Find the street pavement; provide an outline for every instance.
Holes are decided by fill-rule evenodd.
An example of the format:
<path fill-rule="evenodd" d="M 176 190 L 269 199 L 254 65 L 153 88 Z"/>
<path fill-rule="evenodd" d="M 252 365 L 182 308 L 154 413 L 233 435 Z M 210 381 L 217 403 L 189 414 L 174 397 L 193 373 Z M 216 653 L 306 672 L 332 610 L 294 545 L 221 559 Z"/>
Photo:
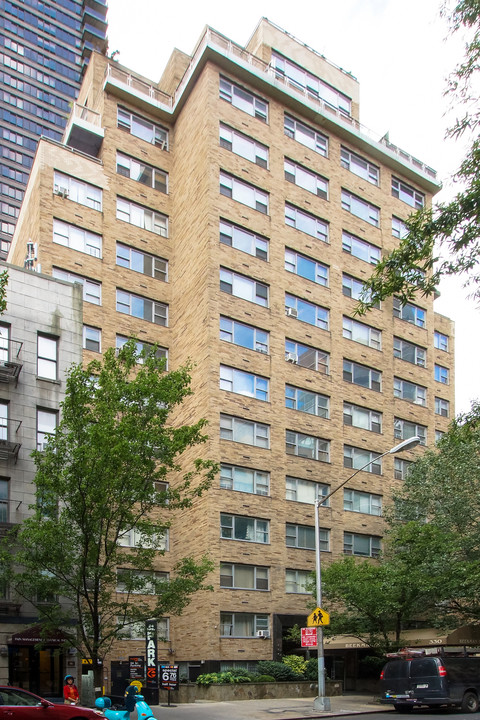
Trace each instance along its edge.
<path fill-rule="evenodd" d="M 313 709 L 313 698 L 297 698 L 271 699 L 218 702 L 198 701 L 186 704 L 164 704 L 151 707 L 155 717 L 161 720 L 273 720 L 277 718 L 281 720 L 297 720 L 305 718 L 331 717 L 363 713 L 387 712 L 392 708 L 381 704 L 378 699 L 369 694 L 348 694 L 331 697 L 331 711 L 318 711 Z"/>

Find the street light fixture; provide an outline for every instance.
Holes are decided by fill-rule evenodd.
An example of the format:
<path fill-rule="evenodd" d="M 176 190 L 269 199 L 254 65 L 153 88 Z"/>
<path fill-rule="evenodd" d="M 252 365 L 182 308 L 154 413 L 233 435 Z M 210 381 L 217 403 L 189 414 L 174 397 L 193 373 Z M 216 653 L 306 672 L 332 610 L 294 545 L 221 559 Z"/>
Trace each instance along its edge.
<path fill-rule="evenodd" d="M 420 437 L 415 436 L 405 440 L 371 460 L 353 473 L 332 491 L 321 498 L 317 495 L 315 502 L 315 541 L 316 563 L 316 599 L 317 607 L 321 608 L 322 604 L 321 557 L 320 544 L 320 535 L 319 508 L 354 477 L 361 471 L 365 469 L 375 462 L 388 454 L 394 454 L 417 446 L 421 441 Z M 330 711 L 331 707 L 330 698 L 325 696 L 325 670 L 324 659 L 323 626 L 317 627 L 318 669 L 318 695 L 314 700 L 314 710 Z"/>

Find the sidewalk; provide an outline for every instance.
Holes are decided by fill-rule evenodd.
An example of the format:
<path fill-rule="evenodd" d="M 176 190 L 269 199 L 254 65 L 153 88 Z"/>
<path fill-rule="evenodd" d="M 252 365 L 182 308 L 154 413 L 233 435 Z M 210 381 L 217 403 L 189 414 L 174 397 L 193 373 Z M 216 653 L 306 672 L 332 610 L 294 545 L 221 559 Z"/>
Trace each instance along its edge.
<path fill-rule="evenodd" d="M 298 720 L 302 718 L 314 718 L 339 716 L 347 714 L 362 713 L 388 712 L 391 708 L 387 705 L 381 705 L 378 700 L 371 695 L 365 694 L 359 695 L 348 694 L 331 697 L 331 710 L 327 712 L 313 710 L 313 698 L 298 698 L 251 700 L 224 702 L 214 702 L 198 701 L 194 703 L 174 705 L 174 700 L 169 708 L 166 704 L 152 707 L 155 717 L 161 720 L 269 720 L 276 717 L 280 720 Z"/>

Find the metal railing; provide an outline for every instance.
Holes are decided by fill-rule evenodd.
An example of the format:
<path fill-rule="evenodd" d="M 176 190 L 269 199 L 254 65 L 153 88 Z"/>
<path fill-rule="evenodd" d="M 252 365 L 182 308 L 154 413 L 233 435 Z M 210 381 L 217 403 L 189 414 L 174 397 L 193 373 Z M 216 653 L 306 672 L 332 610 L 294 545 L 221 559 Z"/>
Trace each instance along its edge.
<path fill-rule="evenodd" d="M 106 65 L 106 79 L 110 77 L 144 96 L 173 110 L 180 99 L 197 65 L 208 46 L 218 50 L 235 61 L 266 77 L 269 82 L 277 86 L 282 85 L 293 95 L 325 116 L 329 116 L 345 128 L 352 129 L 378 144 L 382 145 L 391 153 L 432 179 L 436 180 L 436 171 L 404 150 L 389 142 L 387 135 L 382 137 L 362 124 L 358 120 L 326 102 L 306 88 L 301 87 L 286 76 L 280 73 L 271 65 L 252 54 L 236 43 L 211 28 L 206 28 L 205 32 L 197 45 L 187 68 L 173 96 L 171 96 L 139 78 L 112 65 Z"/>

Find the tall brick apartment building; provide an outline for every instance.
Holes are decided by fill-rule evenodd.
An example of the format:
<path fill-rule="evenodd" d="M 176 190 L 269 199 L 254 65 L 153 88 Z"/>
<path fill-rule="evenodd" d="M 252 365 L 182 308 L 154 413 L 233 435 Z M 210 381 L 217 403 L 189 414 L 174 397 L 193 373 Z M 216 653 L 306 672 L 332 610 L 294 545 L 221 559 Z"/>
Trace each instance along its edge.
<path fill-rule="evenodd" d="M 244 49 L 207 26 L 191 57 L 175 49 L 157 85 L 99 54 L 93 54 L 62 144 L 41 140 L 9 258 L 11 262 L 84 285 L 84 356 L 87 360 L 135 335 L 141 344 L 158 343 L 174 368 L 192 358 L 194 398 L 183 407 L 184 421 L 207 417 L 210 437 L 203 453 L 222 464 L 217 483 L 188 513 L 175 519 L 159 570 L 169 571 L 182 555 L 210 553 L 217 567 L 211 577 L 214 593 L 199 593 L 182 617 L 162 619 L 166 641 L 159 644 L 160 660 L 180 662 L 182 675 L 280 657 L 284 629 L 304 622 L 307 612 L 306 577 L 314 568 L 314 497 L 328 492 L 371 459 L 416 433 L 430 447 L 454 414 L 453 324 L 435 312 L 430 298 L 402 306 L 393 298 L 360 319 L 353 314 L 362 284 L 382 255 L 395 247 L 404 231 L 403 220 L 416 208 L 426 205 L 439 188 L 434 171 L 385 139 L 375 139 L 359 123 L 359 88 L 355 78 L 263 18 Z M 396 457 L 388 456 L 358 475 L 321 510 L 321 540 L 324 562 L 348 554 L 374 558 L 382 548 L 382 508 L 422 447 Z M 143 652 L 142 631 L 117 646 L 105 674 L 121 673 L 128 656 Z"/>

